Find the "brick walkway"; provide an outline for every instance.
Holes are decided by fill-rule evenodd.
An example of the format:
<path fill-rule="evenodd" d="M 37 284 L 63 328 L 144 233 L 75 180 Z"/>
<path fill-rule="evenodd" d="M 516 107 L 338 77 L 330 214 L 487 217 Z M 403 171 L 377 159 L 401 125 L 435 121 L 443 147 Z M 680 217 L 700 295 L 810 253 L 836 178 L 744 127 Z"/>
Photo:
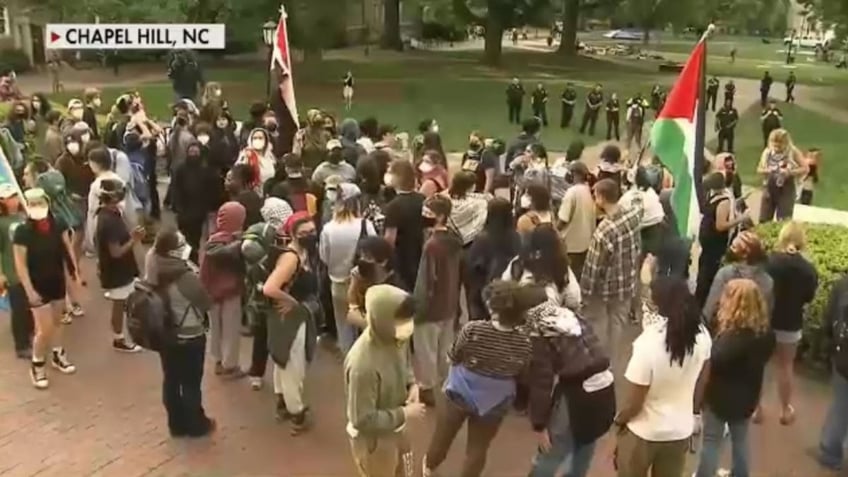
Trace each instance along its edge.
<path fill-rule="evenodd" d="M 6 314 L 0 318 L 0 476 L 15 476 L 211 476 L 349 477 L 353 475 L 344 429 L 341 365 L 327 353 L 320 354 L 310 371 L 308 380 L 309 400 L 315 416 L 315 425 L 310 433 L 293 439 L 284 425 L 277 424 L 272 417 L 272 396 L 270 391 L 252 392 L 245 382 L 223 382 L 208 372 L 204 383 L 206 408 L 219 421 L 219 430 L 212 438 L 190 441 L 169 439 L 160 398 L 160 374 L 157 356 L 148 352 L 137 355 L 118 355 L 109 348 L 108 308 L 101 294 L 90 261 L 83 264 L 89 283 L 88 296 L 84 303 L 88 315 L 67 328 L 67 346 L 80 371 L 74 376 L 51 375 L 51 389 L 39 392 L 31 387 L 24 363 L 14 359 Z M 767 408 L 772 418 L 752 430 L 754 475 L 758 477 L 824 477 L 805 452 L 815 444 L 827 403 L 828 386 L 818 381 L 801 379 L 797 400 L 799 422 L 792 428 L 783 428 L 776 423 L 772 385 L 767 388 Z M 525 418 L 510 415 L 490 451 L 486 477 L 516 477 L 526 475 L 535 445 Z M 590 477 L 612 477 L 610 438 L 605 438 L 597 453 Z M 423 455 L 436 417 L 429 414 L 425 420 L 410 427 L 417 457 Z M 465 437 L 459 436 L 443 475 L 456 475 Z M 249 339 L 244 339 L 243 362 L 248 363 Z"/>

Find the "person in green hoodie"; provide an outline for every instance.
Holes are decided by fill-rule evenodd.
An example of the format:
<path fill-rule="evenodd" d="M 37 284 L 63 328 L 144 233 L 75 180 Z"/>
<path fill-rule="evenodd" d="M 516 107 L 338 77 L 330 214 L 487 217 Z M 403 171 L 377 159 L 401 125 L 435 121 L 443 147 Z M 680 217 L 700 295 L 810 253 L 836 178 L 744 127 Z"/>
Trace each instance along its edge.
<path fill-rule="evenodd" d="M 365 294 L 367 328 L 359 337 L 347 355 L 344 365 L 347 427 L 355 466 L 360 477 L 388 477 L 413 474 L 413 458 L 405 429 L 407 421 L 423 417 L 426 408 L 420 403 L 409 360 L 408 343 L 413 333 L 415 308 L 412 296 L 400 288 L 383 284 L 370 287 Z"/>

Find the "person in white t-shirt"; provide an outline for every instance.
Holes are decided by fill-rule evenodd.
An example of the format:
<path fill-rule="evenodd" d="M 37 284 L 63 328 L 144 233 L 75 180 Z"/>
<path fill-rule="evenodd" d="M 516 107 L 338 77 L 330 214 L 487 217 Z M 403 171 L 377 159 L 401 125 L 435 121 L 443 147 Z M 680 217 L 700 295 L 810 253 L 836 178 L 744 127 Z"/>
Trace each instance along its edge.
<path fill-rule="evenodd" d="M 708 373 L 711 345 L 710 335 L 700 321 L 699 308 L 684 279 L 669 277 L 656 277 L 651 286 L 652 298 L 660 318 L 647 326 L 633 344 L 633 352 L 625 373 L 625 399 L 614 422 L 619 430 L 616 461 L 619 477 L 645 477 L 650 469 L 652 477 L 680 477 L 684 470 L 689 440 L 700 425 L 694 414 L 694 400 L 700 402 L 706 380 L 702 378 Z"/>

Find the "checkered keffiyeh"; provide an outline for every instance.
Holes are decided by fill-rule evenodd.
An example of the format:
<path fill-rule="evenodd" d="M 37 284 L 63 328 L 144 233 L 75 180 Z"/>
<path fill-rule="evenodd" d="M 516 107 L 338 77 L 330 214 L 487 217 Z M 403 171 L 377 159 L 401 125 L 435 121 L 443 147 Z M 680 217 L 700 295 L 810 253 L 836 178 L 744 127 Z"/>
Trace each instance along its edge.
<path fill-rule="evenodd" d="M 641 249 L 640 222 L 645 207 L 639 199 L 633 201 L 631 207 L 621 207 L 613 214 L 602 221 L 598 226 L 593 236 L 581 277 L 581 286 L 584 296 L 606 299 L 631 299 L 635 294 L 638 277 Z"/>
<path fill-rule="evenodd" d="M 265 222 L 270 224 L 274 227 L 279 229 L 293 213 L 291 206 L 285 200 L 274 197 L 270 197 L 265 200 L 264 204 L 260 210 L 260 214 Z"/>

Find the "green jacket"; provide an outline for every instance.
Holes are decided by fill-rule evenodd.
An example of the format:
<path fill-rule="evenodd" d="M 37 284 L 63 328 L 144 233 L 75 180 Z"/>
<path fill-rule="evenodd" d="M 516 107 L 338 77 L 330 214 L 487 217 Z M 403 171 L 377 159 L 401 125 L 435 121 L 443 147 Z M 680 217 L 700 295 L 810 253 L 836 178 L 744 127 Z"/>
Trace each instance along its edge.
<path fill-rule="evenodd" d="M 349 427 L 353 427 L 359 435 L 374 437 L 390 435 L 405 424 L 403 409 L 406 401 L 408 386 L 414 382 L 409 364 L 407 342 L 400 343 L 395 340 L 395 316 L 399 308 L 409 295 L 405 291 L 390 285 L 374 285 L 366 293 L 366 319 L 369 325 L 350 350 L 344 363 L 346 396 L 346 412 Z"/>

